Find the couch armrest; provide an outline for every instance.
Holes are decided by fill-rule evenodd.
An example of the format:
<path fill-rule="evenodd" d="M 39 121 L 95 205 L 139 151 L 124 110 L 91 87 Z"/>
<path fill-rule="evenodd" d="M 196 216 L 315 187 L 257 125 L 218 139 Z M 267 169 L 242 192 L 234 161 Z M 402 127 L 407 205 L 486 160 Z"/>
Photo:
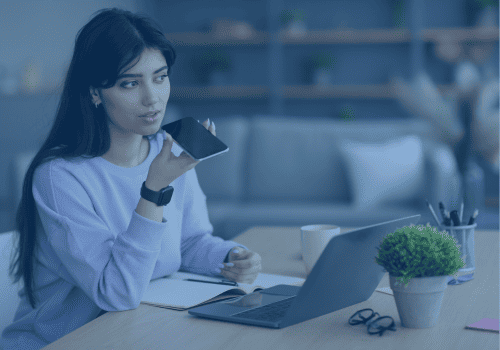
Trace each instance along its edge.
<path fill-rule="evenodd" d="M 424 193 L 425 197 L 434 208 L 437 214 L 438 208 L 438 204 L 441 200 L 446 208 L 455 207 L 459 204 L 461 184 L 461 180 L 456 160 L 452 149 L 447 144 L 429 140 L 424 141 L 425 164 L 426 170 L 425 189 Z"/>

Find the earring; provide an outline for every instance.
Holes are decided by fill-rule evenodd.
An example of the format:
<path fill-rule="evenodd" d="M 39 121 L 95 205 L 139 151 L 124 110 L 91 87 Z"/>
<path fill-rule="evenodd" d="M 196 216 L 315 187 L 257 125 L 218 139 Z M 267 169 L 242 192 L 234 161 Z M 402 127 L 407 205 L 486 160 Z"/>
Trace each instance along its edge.
<path fill-rule="evenodd" d="M 98 102 L 95 102 L 95 107 L 98 108 L 98 104 L 99 106 Z"/>

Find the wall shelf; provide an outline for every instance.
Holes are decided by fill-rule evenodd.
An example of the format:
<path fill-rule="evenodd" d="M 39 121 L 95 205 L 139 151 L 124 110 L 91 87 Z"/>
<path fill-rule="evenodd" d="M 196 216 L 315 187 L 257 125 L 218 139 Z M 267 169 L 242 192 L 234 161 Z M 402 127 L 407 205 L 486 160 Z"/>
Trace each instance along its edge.
<path fill-rule="evenodd" d="M 302 37 L 292 37 L 285 31 L 280 31 L 278 38 L 280 42 L 286 45 L 306 45 L 329 44 L 356 44 L 371 43 L 375 44 L 386 43 L 397 43 L 410 42 L 412 38 L 410 30 L 394 28 L 394 29 L 344 30 L 335 30 L 309 31 Z M 230 46 L 253 45 L 266 45 L 270 43 L 270 35 L 266 32 L 254 32 L 248 39 L 241 39 L 228 33 L 222 35 L 218 35 L 210 33 L 194 32 L 184 32 L 180 33 L 165 33 L 166 37 L 178 46 Z M 459 28 L 440 28 L 424 29 L 422 32 L 422 39 L 427 42 L 437 42 L 448 41 L 453 42 L 472 41 L 485 41 L 483 42 L 495 41 L 499 39 L 499 27 L 479 28 L 457 27 Z"/>
<path fill-rule="evenodd" d="M 172 87 L 170 98 L 174 100 L 199 100 L 222 99 L 263 99 L 268 98 L 270 91 L 269 87 L 265 86 L 250 86 L 228 85 L 226 86 L 189 87 Z"/>
<path fill-rule="evenodd" d="M 283 86 L 281 92 L 283 99 L 333 99 L 350 98 L 373 99 L 393 99 L 394 97 L 391 91 L 390 84 L 375 84 L 373 85 L 335 85 L 323 88 L 312 85 L 305 85 Z M 189 87 L 173 87 L 171 93 L 171 99 L 179 101 L 188 100 L 207 100 L 228 99 L 232 100 L 251 99 L 268 99 L 270 96 L 270 88 L 266 86 L 254 86 L 231 85 L 227 86 Z M 449 85 L 437 85 L 438 88 L 442 93 L 451 88 Z"/>

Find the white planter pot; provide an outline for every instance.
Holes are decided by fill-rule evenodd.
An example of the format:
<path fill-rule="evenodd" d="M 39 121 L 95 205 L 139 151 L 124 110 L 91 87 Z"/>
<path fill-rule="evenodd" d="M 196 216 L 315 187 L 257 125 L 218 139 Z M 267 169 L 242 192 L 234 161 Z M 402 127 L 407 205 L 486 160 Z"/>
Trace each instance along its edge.
<path fill-rule="evenodd" d="M 306 36 L 307 34 L 307 29 L 306 24 L 301 20 L 297 20 L 299 21 L 294 21 L 290 22 L 287 28 L 288 34 L 290 37 L 297 38 L 302 38 Z"/>
<path fill-rule="evenodd" d="M 223 86 L 228 85 L 229 81 L 229 77 L 227 72 L 215 71 L 210 74 L 210 85 L 213 86 Z"/>
<path fill-rule="evenodd" d="M 313 80 L 314 84 L 318 87 L 327 87 L 331 86 L 331 84 L 330 77 L 331 79 L 330 71 L 325 69 L 316 69 L 313 74 Z"/>
<path fill-rule="evenodd" d="M 393 291 L 398 313 L 403 327 L 410 328 L 429 328 L 435 326 L 438 320 L 445 289 L 447 288 L 448 276 L 441 276 L 412 278 L 406 287 L 402 284 L 396 285 L 396 277 L 389 275 L 390 287 Z"/>

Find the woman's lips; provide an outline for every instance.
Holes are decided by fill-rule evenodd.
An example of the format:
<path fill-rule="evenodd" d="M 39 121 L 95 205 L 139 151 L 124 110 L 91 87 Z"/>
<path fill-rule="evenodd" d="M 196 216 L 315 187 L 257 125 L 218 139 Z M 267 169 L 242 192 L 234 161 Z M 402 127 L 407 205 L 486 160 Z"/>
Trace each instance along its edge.
<path fill-rule="evenodd" d="M 149 113 L 139 116 L 142 117 L 150 117 L 148 118 L 154 117 L 160 112 L 162 111 L 157 111 L 153 114 Z"/>

